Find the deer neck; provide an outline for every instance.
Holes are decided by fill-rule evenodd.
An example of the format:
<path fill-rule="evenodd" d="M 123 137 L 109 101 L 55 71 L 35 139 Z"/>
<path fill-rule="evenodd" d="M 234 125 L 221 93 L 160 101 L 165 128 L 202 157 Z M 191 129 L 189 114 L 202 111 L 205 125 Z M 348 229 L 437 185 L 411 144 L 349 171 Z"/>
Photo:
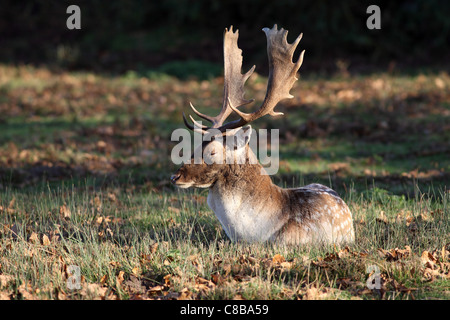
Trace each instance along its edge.
<path fill-rule="evenodd" d="M 234 165 L 228 165 L 221 176 L 210 189 L 208 197 L 208 204 L 215 213 L 227 234 L 232 241 L 242 240 L 251 242 L 268 240 L 286 221 L 288 218 L 281 215 L 284 194 L 282 189 L 273 184 L 269 176 L 262 173 L 263 167 L 259 164 L 252 164 L 238 165 Z"/>

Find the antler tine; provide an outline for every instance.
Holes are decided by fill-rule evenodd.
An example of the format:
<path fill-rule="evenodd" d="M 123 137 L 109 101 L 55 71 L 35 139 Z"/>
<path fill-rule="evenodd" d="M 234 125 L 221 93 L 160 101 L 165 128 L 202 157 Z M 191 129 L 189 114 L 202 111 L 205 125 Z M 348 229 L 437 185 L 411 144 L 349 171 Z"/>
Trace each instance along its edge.
<path fill-rule="evenodd" d="M 229 101 L 232 110 L 240 116 L 240 120 L 227 124 L 225 129 L 237 128 L 268 114 L 272 116 L 279 116 L 284 114 L 281 112 L 275 112 L 274 109 L 281 100 L 294 97 L 289 92 L 297 79 L 296 75 L 303 62 L 304 50 L 301 53 L 296 63 L 292 62 L 293 55 L 301 39 L 303 34 L 300 34 L 292 44 L 287 43 L 287 35 L 288 31 L 282 28 L 278 30 L 276 23 L 272 29 L 266 28 L 262 29 L 266 33 L 267 41 L 267 49 L 269 60 L 269 76 L 266 95 L 261 107 L 256 111 L 252 113 L 244 113 L 240 111 Z"/>
<path fill-rule="evenodd" d="M 194 123 L 194 125 L 190 124 L 187 120 L 184 111 L 183 113 L 183 121 L 186 127 L 191 130 L 198 133 L 203 134 L 207 133 L 207 131 L 205 131 L 203 127 L 206 127 L 202 125 L 201 125 L 197 122 L 191 117 L 190 117 L 191 119 Z"/>
<path fill-rule="evenodd" d="M 194 113 L 198 115 L 200 117 L 213 123 L 214 121 L 213 117 L 209 116 L 199 112 L 192 104 L 191 102 L 190 105 L 190 106 Z"/>
<path fill-rule="evenodd" d="M 224 43 L 223 47 L 224 55 L 224 94 L 221 112 L 214 119 L 212 128 L 220 128 L 227 118 L 233 111 L 230 107 L 229 100 L 237 107 L 251 103 L 254 100 L 248 100 L 244 99 L 244 84 L 254 71 L 255 67 L 254 65 L 249 71 L 242 75 L 241 72 L 243 59 L 242 55 L 242 51 L 238 46 L 239 31 L 237 29 L 234 33 L 232 25 L 229 30 L 225 28 L 224 35 Z"/>
<path fill-rule="evenodd" d="M 233 26 L 231 26 L 229 30 L 225 27 L 224 36 L 224 43 L 223 47 L 224 55 L 224 94 L 222 106 L 220 113 L 216 117 L 209 116 L 199 112 L 191 103 L 190 106 L 194 113 L 200 117 L 209 121 L 213 124 L 210 128 L 218 128 L 220 129 L 224 122 L 233 111 L 231 104 L 236 108 L 250 103 L 254 101 L 253 99 L 249 100 L 244 99 L 244 84 L 254 71 L 255 67 L 254 66 L 244 74 L 241 74 L 242 64 L 243 59 L 242 52 L 237 43 L 239 35 L 238 29 L 233 32 Z M 208 129 L 208 127 L 201 127 L 204 129 Z"/>
<path fill-rule="evenodd" d="M 267 40 L 267 49 L 269 64 L 269 75 L 266 94 L 263 102 L 259 109 L 252 113 L 245 113 L 238 110 L 239 107 L 250 103 L 255 100 L 244 100 L 244 84 L 254 71 L 255 65 L 246 74 L 241 74 L 242 64 L 242 50 L 237 46 L 238 34 L 238 29 L 234 33 L 232 25 L 229 30 L 225 28 L 224 37 L 224 94 L 222 108 L 219 114 L 215 117 L 205 115 L 196 110 L 192 104 L 190 104 L 191 108 L 198 116 L 211 122 L 212 124 L 211 128 L 216 128 L 223 132 L 229 129 L 237 128 L 266 115 L 277 116 L 283 115 L 283 112 L 275 112 L 274 109 L 281 100 L 293 98 L 293 96 L 289 93 L 294 83 L 298 80 L 296 76 L 299 69 L 302 65 L 305 51 L 303 50 L 295 63 L 292 61 L 294 53 L 303 35 L 301 33 L 291 45 L 287 41 L 287 37 L 288 31 L 282 28 L 279 31 L 276 23 L 272 29 L 266 28 L 261 29 L 265 32 Z M 187 119 L 183 116 L 185 123 L 190 129 L 205 132 L 209 127 L 201 125 L 191 117 L 195 127 L 187 123 Z M 237 120 L 223 124 L 226 119 L 234 111 L 240 118 Z"/>
<path fill-rule="evenodd" d="M 280 100 L 293 97 L 289 92 L 297 78 L 296 75 L 303 61 L 304 52 L 303 50 L 298 60 L 295 64 L 292 61 L 295 50 L 302 37 L 301 33 L 291 45 L 287 41 L 287 35 L 288 31 L 283 29 L 277 30 L 277 26 L 276 23 L 272 29 L 266 28 L 262 29 L 266 33 L 267 41 L 267 49 L 269 60 L 269 81 L 265 100 L 261 108 L 269 108 L 273 109 Z"/>
<path fill-rule="evenodd" d="M 190 118 L 194 125 L 194 126 L 198 127 L 202 129 L 208 129 L 208 127 L 198 122 L 190 115 L 189 116 Z"/>

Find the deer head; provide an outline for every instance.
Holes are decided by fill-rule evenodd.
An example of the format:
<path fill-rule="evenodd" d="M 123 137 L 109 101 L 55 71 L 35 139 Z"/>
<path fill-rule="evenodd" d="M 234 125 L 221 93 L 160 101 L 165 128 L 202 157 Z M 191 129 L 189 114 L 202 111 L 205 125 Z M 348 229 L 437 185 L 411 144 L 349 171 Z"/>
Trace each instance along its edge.
<path fill-rule="evenodd" d="M 183 166 L 171 177 L 171 181 L 177 186 L 183 188 L 194 187 L 203 188 L 207 188 L 214 184 L 218 177 L 227 175 L 227 172 L 238 167 L 244 167 L 255 165 L 257 161 L 256 157 L 249 147 L 249 142 L 252 129 L 250 125 L 242 128 L 230 129 L 223 133 L 219 131 L 214 135 L 211 135 L 211 128 L 206 135 L 205 141 L 196 149 L 188 162 L 183 164 Z"/>
<path fill-rule="evenodd" d="M 266 115 L 275 116 L 280 116 L 284 114 L 273 110 L 281 100 L 294 97 L 288 93 L 297 79 L 296 75 L 303 61 L 304 50 L 295 64 L 292 60 L 295 50 L 302 37 L 302 33 L 291 45 L 287 41 L 288 30 L 278 29 L 276 24 L 272 29 L 264 28 L 267 39 L 267 50 L 269 62 L 269 73 L 267 89 L 265 98 L 260 107 L 253 113 L 240 112 L 239 108 L 254 101 L 245 99 L 244 84 L 254 71 L 255 65 L 246 74 L 241 74 L 242 64 L 242 51 L 238 46 L 238 31 L 233 32 L 233 27 L 224 31 L 224 93 L 221 111 L 218 115 L 214 117 L 201 113 L 190 103 L 190 107 L 195 114 L 211 123 L 209 127 L 198 122 L 190 115 L 191 125 L 183 112 L 183 118 L 185 125 L 191 130 L 205 135 L 207 141 L 200 146 L 202 152 L 195 152 L 190 161 L 182 166 L 171 178 L 172 183 L 180 187 L 210 187 L 221 176 L 225 175 L 231 170 L 243 170 L 243 165 L 249 171 L 254 171 L 258 166 L 256 157 L 248 145 L 252 130 L 249 123 Z M 238 115 L 239 119 L 225 123 L 225 121 L 233 112 Z M 201 155 L 200 159 L 194 156 Z"/>

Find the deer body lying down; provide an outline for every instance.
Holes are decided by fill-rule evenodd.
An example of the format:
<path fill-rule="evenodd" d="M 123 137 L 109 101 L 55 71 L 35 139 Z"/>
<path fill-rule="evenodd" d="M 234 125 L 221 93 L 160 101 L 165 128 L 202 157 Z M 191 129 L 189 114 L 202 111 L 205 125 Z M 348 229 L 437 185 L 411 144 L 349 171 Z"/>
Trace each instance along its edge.
<path fill-rule="evenodd" d="M 241 50 L 237 46 L 237 33 L 226 30 L 224 38 L 225 73 L 225 94 L 222 109 L 218 116 L 212 117 L 200 113 L 191 105 L 194 113 L 214 124 L 209 128 L 201 125 L 192 118 L 194 127 L 184 118 L 185 124 L 192 130 L 211 135 L 210 142 L 205 142 L 199 147 L 201 152 L 195 152 L 190 161 L 182 166 L 171 178 L 172 183 L 181 188 L 196 187 L 209 189 L 208 204 L 214 212 L 231 240 L 252 242 L 275 241 L 285 243 L 348 243 L 354 241 L 354 233 L 351 212 L 343 200 L 331 189 L 319 184 L 311 184 L 303 187 L 286 189 L 275 185 L 259 163 L 249 145 L 252 129 L 248 123 L 267 114 L 274 116 L 282 114 L 272 111 L 280 100 L 293 97 L 288 93 L 297 79 L 295 76 L 303 61 L 303 51 L 296 63 L 292 63 L 292 57 L 301 36 L 292 44 L 286 42 L 287 30 L 277 30 L 276 24 L 273 29 L 264 29 L 268 41 L 269 69 L 269 82 L 265 100 L 262 105 L 256 112 L 249 114 L 241 112 L 237 108 L 252 101 L 244 99 L 243 85 L 253 71 L 254 67 L 244 75 L 240 73 L 242 62 Z M 240 119 L 224 124 L 225 119 L 233 112 L 238 113 Z M 229 139 L 233 140 L 234 144 L 228 144 Z"/>
<path fill-rule="evenodd" d="M 208 197 L 208 204 L 215 213 L 229 238 L 234 241 L 241 240 L 250 242 L 271 241 L 278 241 L 286 243 L 303 243 L 320 242 L 331 243 L 352 242 L 354 238 L 351 213 L 346 205 L 333 190 L 318 184 L 309 185 L 301 188 L 285 189 L 279 187 L 266 180 L 260 192 L 260 184 L 256 185 L 252 182 L 253 189 L 241 195 L 223 192 L 223 189 L 229 187 L 226 182 L 222 185 L 220 181 L 211 188 Z M 245 181 L 240 185 L 233 185 L 239 190 L 244 189 L 248 190 L 250 186 Z"/>

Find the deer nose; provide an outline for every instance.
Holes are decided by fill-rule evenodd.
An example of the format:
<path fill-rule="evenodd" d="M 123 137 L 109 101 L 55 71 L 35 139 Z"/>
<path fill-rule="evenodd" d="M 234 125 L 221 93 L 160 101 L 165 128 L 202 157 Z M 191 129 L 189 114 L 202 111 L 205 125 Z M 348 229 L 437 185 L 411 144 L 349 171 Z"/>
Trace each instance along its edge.
<path fill-rule="evenodd" d="M 170 179 L 173 184 L 180 178 L 181 174 L 180 173 L 176 173 L 172 175 Z"/>

